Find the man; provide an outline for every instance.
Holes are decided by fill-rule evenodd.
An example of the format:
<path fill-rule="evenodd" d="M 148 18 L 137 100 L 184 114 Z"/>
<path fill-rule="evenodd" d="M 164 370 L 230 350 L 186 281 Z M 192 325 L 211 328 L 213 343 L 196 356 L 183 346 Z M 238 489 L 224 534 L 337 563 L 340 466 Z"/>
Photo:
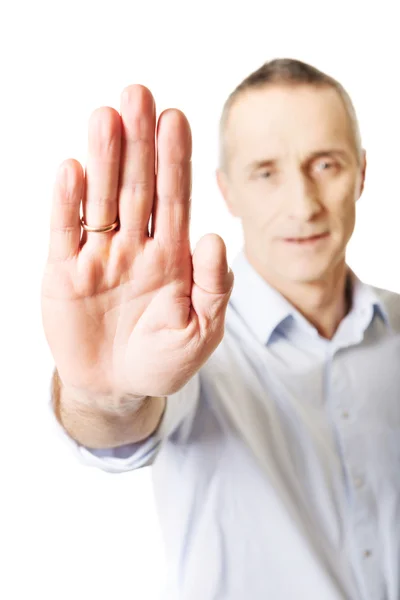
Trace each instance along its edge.
<path fill-rule="evenodd" d="M 221 120 L 221 161 L 216 178 L 231 213 L 242 221 L 245 246 L 233 265 L 235 284 L 221 237 L 210 234 L 200 240 L 192 255 L 188 238 L 191 142 L 189 125 L 180 110 L 168 110 L 161 114 L 156 131 L 157 163 L 155 178 L 155 112 L 152 94 L 143 86 L 129 86 L 121 97 L 121 114 L 108 107 L 96 110 L 89 123 L 89 151 L 86 175 L 77 161 L 66 161 L 56 181 L 49 256 L 43 280 L 42 306 L 45 332 L 57 365 L 51 393 L 61 432 L 86 463 L 117 473 L 152 464 L 156 497 L 167 548 L 168 576 L 166 598 L 194 600 L 229 599 L 398 600 L 400 567 L 400 315 L 398 295 L 363 284 L 345 263 L 346 247 L 354 229 L 356 203 L 363 190 L 367 163 L 352 102 L 340 83 L 301 61 L 282 59 L 269 62 L 248 77 L 228 98 Z M 85 218 L 78 218 L 81 199 Z"/>

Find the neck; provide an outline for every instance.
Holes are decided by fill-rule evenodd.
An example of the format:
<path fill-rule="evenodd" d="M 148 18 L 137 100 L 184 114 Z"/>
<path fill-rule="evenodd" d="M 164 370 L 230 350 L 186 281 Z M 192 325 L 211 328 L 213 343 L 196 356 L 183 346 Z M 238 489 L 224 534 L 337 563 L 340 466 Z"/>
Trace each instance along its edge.
<path fill-rule="evenodd" d="M 262 266 L 251 256 L 246 252 L 247 259 L 260 275 L 295 307 L 318 331 L 321 336 L 327 339 L 332 339 L 340 323 L 349 311 L 351 303 L 351 290 L 348 285 L 350 270 L 345 261 L 337 265 L 334 271 L 321 280 L 313 282 L 293 282 L 265 272 Z"/>

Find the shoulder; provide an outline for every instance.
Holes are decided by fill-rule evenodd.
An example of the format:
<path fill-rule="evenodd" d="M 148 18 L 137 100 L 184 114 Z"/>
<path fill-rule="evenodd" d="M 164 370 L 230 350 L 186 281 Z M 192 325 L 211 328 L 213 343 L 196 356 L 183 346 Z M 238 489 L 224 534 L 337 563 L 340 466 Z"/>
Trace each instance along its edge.
<path fill-rule="evenodd" d="M 390 306 L 395 305 L 393 306 L 399 305 L 400 299 L 400 293 L 386 289 L 377 287 L 372 285 L 367 285 L 377 296 L 384 304 Z"/>
<path fill-rule="evenodd" d="M 378 287 L 371 285 L 369 285 L 370 288 L 374 293 L 381 304 L 385 310 L 390 321 L 391 326 L 397 331 L 400 331 L 400 293 L 390 290 Z"/>

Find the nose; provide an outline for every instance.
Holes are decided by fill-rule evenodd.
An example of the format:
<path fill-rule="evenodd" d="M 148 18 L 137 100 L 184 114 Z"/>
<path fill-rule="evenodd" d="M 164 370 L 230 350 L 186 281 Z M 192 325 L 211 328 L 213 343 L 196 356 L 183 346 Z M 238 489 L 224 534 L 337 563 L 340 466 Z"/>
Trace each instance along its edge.
<path fill-rule="evenodd" d="M 297 174 L 297 176 L 293 176 L 290 187 L 288 191 L 287 205 L 289 218 L 302 221 L 312 221 L 322 210 L 322 206 L 318 198 L 318 192 L 315 184 L 304 175 Z"/>

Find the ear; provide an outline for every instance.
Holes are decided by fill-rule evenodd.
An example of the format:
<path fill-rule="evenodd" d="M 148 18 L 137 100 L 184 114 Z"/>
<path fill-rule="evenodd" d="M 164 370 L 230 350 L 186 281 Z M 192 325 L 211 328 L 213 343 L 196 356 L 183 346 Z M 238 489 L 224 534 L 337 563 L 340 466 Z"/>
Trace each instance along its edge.
<path fill-rule="evenodd" d="M 230 189 L 230 185 L 228 175 L 222 170 L 219 167 L 216 171 L 216 178 L 218 187 L 224 199 L 226 204 L 229 211 L 232 216 L 237 217 L 234 205 L 231 199 Z"/>
<path fill-rule="evenodd" d="M 364 189 L 365 183 L 366 172 L 367 162 L 366 155 L 366 151 L 364 148 L 362 152 L 361 177 L 362 177 L 361 181 L 359 197 L 362 195 Z"/>

